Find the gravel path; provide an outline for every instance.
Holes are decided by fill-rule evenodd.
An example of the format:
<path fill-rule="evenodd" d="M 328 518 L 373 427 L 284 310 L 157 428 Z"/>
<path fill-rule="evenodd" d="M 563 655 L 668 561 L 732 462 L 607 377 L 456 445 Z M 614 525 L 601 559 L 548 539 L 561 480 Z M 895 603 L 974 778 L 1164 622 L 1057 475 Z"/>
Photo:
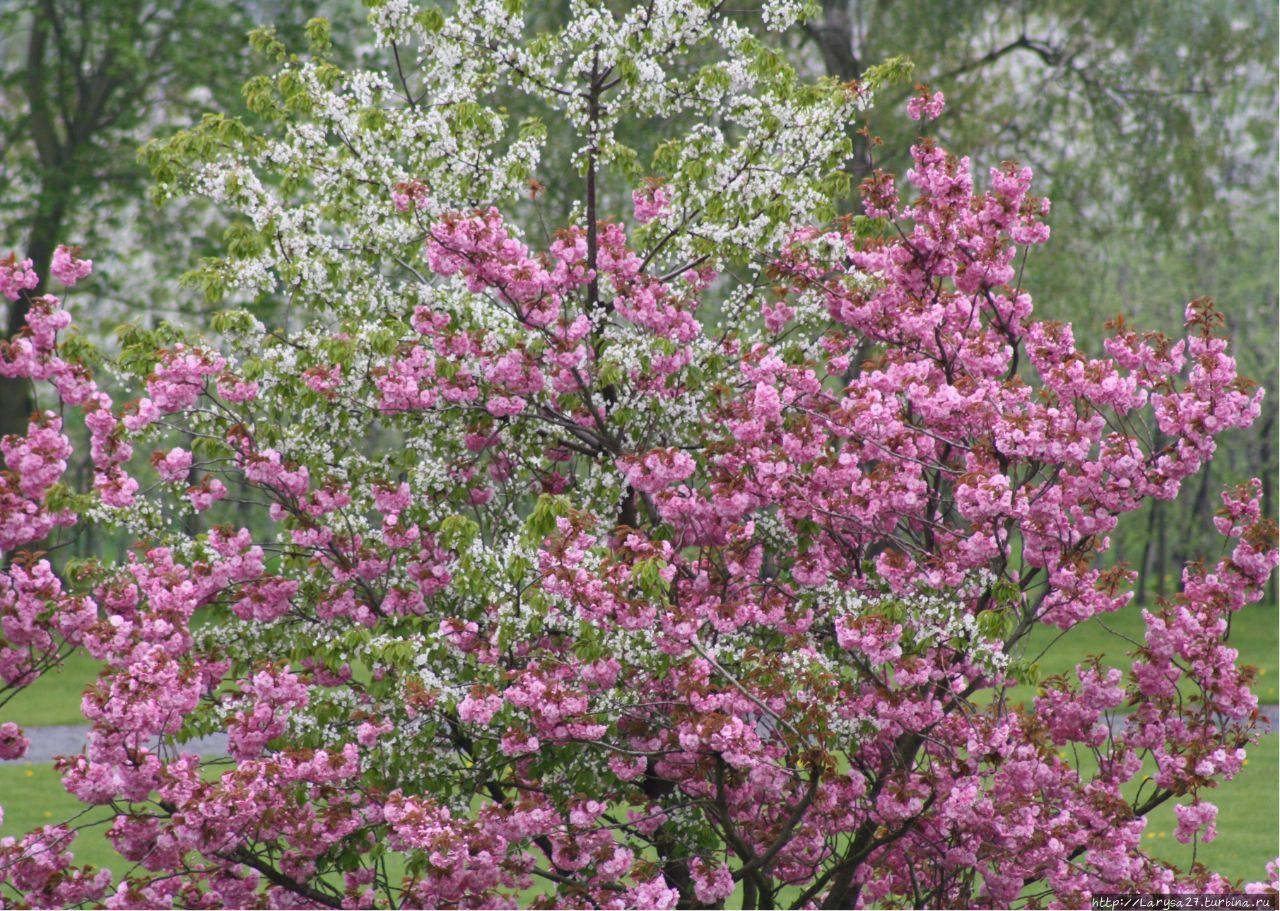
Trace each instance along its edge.
<path fill-rule="evenodd" d="M 25 728 L 23 733 L 30 741 L 30 746 L 22 760 L 32 762 L 48 762 L 60 755 L 76 755 L 85 747 L 89 727 L 77 724 Z M 215 755 L 225 755 L 227 750 L 227 736 L 223 733 L 197 739 L 184 744 L 181 749 L 186 752 L 195 752 L 202 756 Z"/>
<path fill-rule="evenodd" d="M 85 726 L 69 725 L 26 728 L 23 733 L 30 741 L 30 746 L 23 760 L 30 762 L 47 762 L 59 755 L 73 755 L 79 753 L 84 746 L 89 728 Z M 181 749 L 186 752 L 195 752 L 202 756 L 217 755 L 226 755 L 227 739 L 224 733 L 201 738 L 184 744 Z M 1275 704 L 1260 705 L 1261 714 L 1271 723 L 1269 729 L 1264 729 L 1265 734 L 1275 734 L 1280 727 L 1280 707 Z"/>
<path fill-rule="evenodd" d="M 1276 704 L 1260 704 L 1258 707 L 1262 720 L 1260 727 L 1263 736 L 1276 734 L 1280 728 L 1280 707 Z M 1124 714 L 1112 716 L 1112 728 L 1120 726 L 1124 719 Z"/>

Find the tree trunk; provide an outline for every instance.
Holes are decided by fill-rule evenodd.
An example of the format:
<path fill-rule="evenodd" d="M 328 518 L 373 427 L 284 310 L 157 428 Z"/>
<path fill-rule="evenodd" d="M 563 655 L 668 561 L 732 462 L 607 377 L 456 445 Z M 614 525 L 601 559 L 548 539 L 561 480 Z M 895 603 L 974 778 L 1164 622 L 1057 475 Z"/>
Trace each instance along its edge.
<path fill-rule="evenodd" d="M 1213 463 L 1208 461 L 1203 468 L 1198 489 L 1195 498 L 1190 507 L 1190 514 L 1186 533 L 1178 536 L 1173 552 L 1172 564 L 1180 569 L 1177 585 L 1178 592 L 1183 590 L 1182 574 L 1181 570 L 1191 559 L 1205 556 L 1201 550 L 1204 540 L 1200 532 L 1206 525 L 1211 517 L 1210 498 L 1209 493 L 1212 483 Z M 1196 531 L 1196 536 L 1193 541 L 1190 532 L 1193 527 Z"/>
<path fill-rule="evenodd" d="M 845 82 L 861 77 L 861 66 L 853 51 L 853 30 L 848 8 L 848 0 L 822 0 L 823 15 L 820 22 L 807 25 L 806 29 L 818 43 L 827 73 Z"/>
<path fill-rule="evenodd" d="M 48 24 L 41 16 L 34 16 L 29 33 L 22 84 L 29 110 L 29 128 L 39 161 L 40 177 L 36 211 L 31 221 L 24 258 L 29 258 L 40 279 L 37 286 L 9 305 L 3 338 L 11 338 L 24 327 L 31 299 L 43 295 L 48 285 L 51 260 L 61 234 L 69 203 L 72 184 L 71 173 L 75 155 L 75 144 L 72 137 L 60 138 L 55 127 L 57 120 L 51 107 L 46 80 L 46 47 L 49 35 Z M 34 404 L 29 381 L 0 378 L 0 436 L 26 432 Z"/>
<path fill-rule="evenodd" d="M 49 283 L 49 272 L 53 254 L 59 241 L 67 211 L 69 187 L 55 176 L 46 175 L 39 194 L 40 206 L 32 223 L 24 258 L 29 258 L 39 277 L 38 285 L 9 305 L 5 338 L 13 338 L 24 326 L 31 299 L 44 295 Z M 25 433 L 34 405 L 29 380 L 0 377 L 0 436 Z"/>
<path fill-rule="evenodd" d="M 827 74 L 844 83 L 860 79 L 863 69 L 854 49 L 853 23 L 849 14 L 849 0 L 822 0 L 822 19 L 805 25 L 806 31 L 818 44 Z M 852 178 L 854 190 L 845 211 L 857 209 L 858 187 L 873 171 L 866 137 L 851 130 L 849 134 L 853 144 L 853 154 L 846 168 Z"/>
<path fill-rule="evenodd" d="M 1167 511 L 1165 502 L 1157 502 L 1154 507 L 1156 526 L 1156 599 L 1164 599 L 1167 595 L 1167 581 L 1166 577 L 1168 557 L 1167 518 Z"/>
<path fill-rule="evenodd" d="M 1151 565 L 1152 547 L 1158 502 L 1152 502 L 1149 507 L 1146 529 L 1143 540 L 1141 557 L 1138 566 L 1139 577 L 1135 596 L 1138 603 L 1145 606 L 1146 604 L 1149 577 L 1152 569 Z"/>

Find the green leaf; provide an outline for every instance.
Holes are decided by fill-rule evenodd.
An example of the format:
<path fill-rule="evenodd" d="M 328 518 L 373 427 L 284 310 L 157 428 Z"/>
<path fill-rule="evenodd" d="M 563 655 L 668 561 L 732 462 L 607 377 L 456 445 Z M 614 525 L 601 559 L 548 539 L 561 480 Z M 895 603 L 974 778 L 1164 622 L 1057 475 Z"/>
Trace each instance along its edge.
<path fill-rule="evenodd" d="M 445 23 L 445 19 L 443 14 L 439 8 L 433 6 L 422 9 L 418 12 L 416 18 L 419 25 L 428 33 L 437 33 L 441 31 Z"/>
<path fill-rule="evenodd" d="M 304 30 L 311 53 L 318 56 L 326 55 L 332 48 L 331 24 L 328 19 L 321 17 L 315 17 L 306 22 Z"/>
<path fill-rule="evenodd" d="M 556 529 L 556 519 L 568 514 L 569 502 L 563 495 L 544 494 L 540 495 L 535 507 L 525 522 L 525 540 L 532 545 L 538 545 Z"/>
<path fill-rule="evenodd" d="M 668 565 L 660 558 L 654 557 L 637 561 L 631 568 L 632 579 L 645 595 L 655 600 L 665 600 L 668 593 L 666 580 L 662 578 L 661 572 Z"/>
<path fill-rule="evenodd" d="M 476 522 L 468 517 L 458 514 L 447 516 L 441 523 L 439 529 L 439 536 L 440 542 L 444 547 L 456 552 L 466 550 L 479 534 L 480 528 Z"/>
<path fill-rule="evenodd" d="M 863 73 L 862 82 L 873 91 L 887 85 L 904 84 L 911 80 L 914 69 L 914 63 L 904 55 L 897 55 L 879 63 L 869 66 Z"/>

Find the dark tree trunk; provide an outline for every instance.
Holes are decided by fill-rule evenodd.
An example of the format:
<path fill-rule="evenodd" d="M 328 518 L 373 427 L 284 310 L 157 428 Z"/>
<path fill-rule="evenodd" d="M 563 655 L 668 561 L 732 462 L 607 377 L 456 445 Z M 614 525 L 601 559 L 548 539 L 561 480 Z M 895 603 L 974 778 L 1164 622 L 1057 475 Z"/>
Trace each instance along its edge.
<path fill-rule="evenodd" d="M 1204 556 L 1201 550 L 1204 540 L 1200 533 L 1201 529 L 1205 528 L 1211 514 L 1209 493 L 1211 488 L 1214 465 L 1210 462 L 1204 466 L 1195 498 L 1190 508 L 1190 515 L 1186 533 L 1177 537 L 1177 543 L 1173 549 L 1172 566 L 1178 568 L 1177 590 L 1182 592 L 1183 588 L 1181 569 L 1192 559 Z M 1189 532 L 1192 527 L 1196 530 L 1194 539 Z"/>
<path fill-rule="evenodd" d="M 1156 597 L 1163 600 L 1168 594 L 1166 577 L 1168 558 L 1167 517 L 1168 511 L 1164 502 L 1156 502 L 1154 509 L 1156 528 L 1156 556 L 1155 561 Z"/>
<path fill-rule="evenodd" d="M 822 19 L 808 23 L 805 29 L 819 47 L 827 74 L 843 82 L 851 82 L 861 78 L 863 67 L 854 49 L 853 23 L 849 14 L 849 0 L 822 0 Z M 850 131 L 854 154 L 846 167 L 852 178 L 855 191 L 846 208 L 851 210 L 857 207 L 857 186 L 873 172 L 868 142 L 863 135 Z"/>
<path fill-rule="evenodd" d="M 24 327 L 30 299 L 44 294 L 48 285 L 50 264 L 66 218 L 71 183 L 69 176 L 74 157 L 73 137 L 62 142 L 56 132 L 44 78 L 47 25 L 37 16 L 29 34 L 24 76 L 24 90 L 30 111 L 30 131 L 40 163 L 41 173 L 37 210 L 32 218 L 25 251 L 20 256 L 31 259 L 40 283 L 8 307 L 4 338 L 10 338 Z M 34 405 L 29 381 L 0 378 L 0 436 L 25 432 Z"/>
<path fill-rule="evenodd" d="M 1138 567 L 1139 575 L 1137 589 L 1135 595 L 1137 602 L 1145 606 L 1146 602 L 1150 575 L 1152 571 L 1151 559 L 1152 555 L 1155 523 L 1158 503 L 1152 502 L 1149 507 L 1146 529 L 1143 539 L 1141 556 Z"/>
<path fill-rule="evenodd" d="M 49 280 L 49 270 L 66 214 L 66 188 L 54 182 L 54 186 L 43 185 L 41 193 L 42 205 L 32 224 L 24 257 L 30 259 L 39 277 L 39 284 L 17 300 L 9 304 L 5 338 L 11 338 L 23 328 L 31 299 L 45 294 Z M 0 378 L 0 436 L 25 433 L 34 405 L 29 381 L 23 378 Z"/>
<path fill-rule="evenodd" d="M 853 49 L 853 30 L 848 8 L 848 0 L 822 0 L 823 13 L 821 21 L 807 25 L 807 29 L 817 42 L 828 74 L 846 82 L 860 77 L 862 69 Z"/>

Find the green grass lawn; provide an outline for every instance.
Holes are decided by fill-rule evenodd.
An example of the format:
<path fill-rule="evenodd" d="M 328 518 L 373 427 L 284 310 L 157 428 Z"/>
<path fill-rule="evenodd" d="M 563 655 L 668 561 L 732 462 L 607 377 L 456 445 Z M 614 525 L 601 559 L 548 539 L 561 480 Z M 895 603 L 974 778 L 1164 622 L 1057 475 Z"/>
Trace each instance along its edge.
<path fill-rule="evenodd" d="M 0 722 L 13 721 L 24 727 L 56 725 L 87 724 L 80 711 L 81 698 L 86 687 L 97 679 L 101 664 L 79 649 L 71 655 L 61 666 L 43 675 L 32 685 L 17 693 L 0 711 Z"/>
<path fill-rule="evenodd" d="M 1140 608 L 1131 605 L 1116 613 L 1098 616 L 1077 625 L 1065 632 L 1043 624 L 1038 625 L 1027 638 L 1025 656 L 1039 662 L 1041 679 L 1052 675 L 1072 673 L 1074 666 L 1090 654 L 1103 656 L 1103 664 L 1127 669 L 1133 663 L 1125 656 L 1144 641 L 1145 629 Z M 1260 672 L 1253 689 L 1261 704 L 1276 704 L 1280 672 L 1280 610 L 1275 606 L 1249 605 L 1233 616 L 1229 643 L 1239 651 L 1238 663 L 1257 667 Z M 1036 687 L 1025 685 L 1009 690 L 1010 703 L 1029 703 L 1036 693 Z"/>
<path fill-rule="evenodd" d="M 105 836 L 106 826 L 92 824 L 110 816 L 110 808 L 87 808 L 63 789 L 59 775 L 54 771 L 52 763 L 33 763 L 15 762 L 0 765 L 0 804 L 4 810 L 4 821 L 0 829 L 0 836 L 19 836 L 43 826 L 66 821 L 83 813 L 73 825 L 86 827 L 71 846 L 78 863 L 111 868 L 117 877 L 133 866 L 117 854 Z"/>
<path fill-rule="evenodd" d="M 1272 733 L 1263 736 L 1258 744 L 1249 748 L 1245 767 L 1237 777 L 1202 795 L 1208 801 L 1218 806 L 1217 837 L 1212 843 L 1198 845 L 1194 859 L 1231 879 L 1260 880 L 1265 877 L 1265 864 L 1280 854 L 1280 736 Z M 1173 836 L 1176 820 L 1171 802 L 1151 813 L 1144 837 L 1144 845 L 1152 855 L 1185 868 L 1191 864 L 1193 846 L 1180 844 Z"/>

